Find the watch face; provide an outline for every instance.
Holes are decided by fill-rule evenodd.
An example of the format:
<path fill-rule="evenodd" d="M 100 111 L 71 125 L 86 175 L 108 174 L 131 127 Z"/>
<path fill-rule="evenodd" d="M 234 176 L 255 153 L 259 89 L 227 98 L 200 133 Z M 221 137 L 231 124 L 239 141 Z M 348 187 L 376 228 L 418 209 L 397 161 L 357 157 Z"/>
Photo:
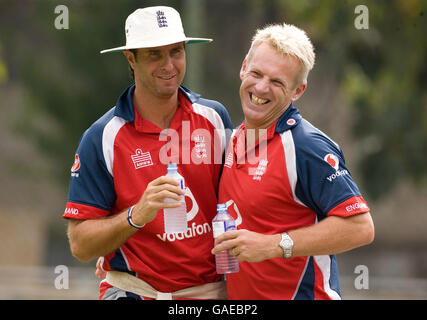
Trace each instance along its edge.
<path fill-rule="evenodd" d="M 282 239 L 280 243 L 280 245 L 283 249 L 284 253 L 284 258 L 289 259 L 292 255 L 293 242 L 292 240 L 286 233 L 284 234 L 282 234 Z"/>
<path fill-rule="evenodd" d="M 284 239 L 283 244 L 284 247 L 289 248 L 292 246 L 292 241 L 288 239 Z"/>

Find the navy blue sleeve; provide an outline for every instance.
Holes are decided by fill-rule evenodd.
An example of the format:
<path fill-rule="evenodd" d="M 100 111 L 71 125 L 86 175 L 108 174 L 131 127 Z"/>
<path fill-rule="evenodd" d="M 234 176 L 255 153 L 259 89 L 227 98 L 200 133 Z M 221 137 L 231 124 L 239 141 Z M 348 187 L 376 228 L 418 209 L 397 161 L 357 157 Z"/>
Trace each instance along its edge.
<path fill-rule="evenodd" d="M 77 204 L 93 207 L 104 210 L 110 211 L 116 198 L 113 178 L 107 168 L 103 153 L 102 144 L 103 125 L 101 120 L 92 125 L 83 135 L 76 152 L 76 158 L 79 161 L 78 166 L 74 165 L 72 170 L 69 188 L 68 201 Z M 83 213 L 86 219 L 86 215 L 91 213 Z M 81 209 L 82 213 L 87 210 Z"/>
<path fill-rule="evenodd" d="M 357 186 L 353 180 L 349 171 L 346 166 L 343 154 L 338 145 L 325 135 L 306 121 L 304 119 L 300 125 L 292 130 L 295 147 L 298 180 L 295 192 L 296 196 L 305 204 L 317 213 L 318 217 L 321 219 L 327 216 L 329 211 L 338 205 L 351 198 L 360 196 L 360 192 Z"/>

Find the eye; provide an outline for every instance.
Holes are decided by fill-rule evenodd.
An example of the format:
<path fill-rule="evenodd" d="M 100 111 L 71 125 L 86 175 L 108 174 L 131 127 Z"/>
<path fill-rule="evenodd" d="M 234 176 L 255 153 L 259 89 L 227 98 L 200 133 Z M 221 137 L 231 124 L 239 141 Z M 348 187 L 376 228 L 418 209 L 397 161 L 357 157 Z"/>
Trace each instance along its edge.
<path fill-rule="evenodd" d="M 151 50 L 147 52 L 147 56 L 152 60 L 155 60 L 160 58 L 161 54 L 159 51 L 153 50 Z"/>
<path fill-rule="evenodd" d="M 271 81 L 273 84 L 274 85 L 281 88 L 286 90 L 287 88 L 286 82 L 282 81 L 284 80 L 276 79 L 272 79 L 272 81 Z"/>
<path fill-rule="evenodd" d="M 261 73 L 255 70 L 253 70 L 249 73 L 256 78 L 258 78 L 262 77 Z"/>
<path fill-rule="evenodd" d="M 175 55 L 180 53 L 184 50 L 181 48 L 176 48 L 172 50 L 172 54 Z"/>

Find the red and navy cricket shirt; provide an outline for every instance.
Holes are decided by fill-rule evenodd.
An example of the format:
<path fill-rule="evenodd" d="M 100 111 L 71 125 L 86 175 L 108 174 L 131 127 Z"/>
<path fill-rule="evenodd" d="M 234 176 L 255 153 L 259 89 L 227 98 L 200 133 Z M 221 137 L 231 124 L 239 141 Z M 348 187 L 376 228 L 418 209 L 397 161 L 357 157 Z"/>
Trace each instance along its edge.
<path fill-rule="evenodd" d="M 183 87 L 179 89 L 179 105 L 168 130 L 162 130 L 139 115 L 132 104 L 133 85 L 124 91 L 118 100 L 116 105 L 91 126 L 83 135 L 79 143 L 72 168 L 68 200 L 63 217 L 70 219 L 91 219 L 104 217 L 122 212 L 139 201 L 149 182 L 167 173 L 167 162 L 178 162 L 178 172 L 186 179 L 186 199 L 188 218 L 188 228 L 186 233 L 166 234 L 164 230 L 163 214 L 161 209 L 154 220 L 147 224 L 119 248 L 105 257 L 102 269 L 128 272 L 144 280 L 160 292 L 171 292 L 187 287 L 217 281 L 221 278 L 215 271 L 214 257 L 211 253 L 213 242 L 211 222 L 216 213 L 218 186 L 226 140 L 225 133 L 226 129 L 231 131 L 232 125 L 227 111 L 219 102 L 205 99 Z"/>
<path fill-rule="evenodd" d="M 345 165 L 343 154 L 338 145 L 302 117 L 297 109 L 291 104 L 274 125 L 269 128 L 257 145 L 245 151 L 245 126 L 244 122 L 233 134 L 227 153 L 220 185 L 219 202 L 227 204 L 230 213 L 237 221 L 238 229 L 245 229 L 265 234 L 276 234 L 314 224 L 331 215 L 345 217 L 368 212 L 369 209 Z M 340 299 L 340 292 L 337 265 L 335 254 L 304 257 L 276 258 L 257 263 L 240 262 L 240 272 L 227 275 L 228 297 L 232 299 Z"/>

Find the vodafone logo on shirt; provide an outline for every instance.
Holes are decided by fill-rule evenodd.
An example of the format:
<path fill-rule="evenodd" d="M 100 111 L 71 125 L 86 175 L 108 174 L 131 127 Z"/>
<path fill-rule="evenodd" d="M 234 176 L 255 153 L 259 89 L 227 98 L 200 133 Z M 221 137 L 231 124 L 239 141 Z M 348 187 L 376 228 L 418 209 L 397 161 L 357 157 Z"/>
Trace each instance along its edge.
<path fill-rule="evenodd" d="M 324 158 L 325 161 L 329 164 L 336 170 L 338 170 L 339 166 L 339 162 L 338 157 L 333 154 L 327 154 Z"/>
<path fill-rule="evenodd" d="M 238 208 L 234 200 L 231 199 L 226 202 L 226 206 L 229 213 L 233 218 L 236 217 L 235 219 L 235 223 L 236 227 L 240 225 L 242 222 L 242 217 Z"/>
<path fill-rule="evenodd" d="M 339 160 L 337 156 L 333 154 L 327 154 L 324 158 L 325 161 L 332 167 L 336 170 L 336 172 L 326 178 L 330 182 L 341 176 L 343 176 L 349 174 L 347 170 L 346 169 L 340 170 L 339 169 Z"/>
<path fill-rule="evenodd" d="M 74 177 L 78 177 L 79 175 L 78 171 L 79 171 L 81 165 L 80 163 L 80 159 L 78 154 L 76 154 L 75 157 L 74 162 L 71 168 L 71 176 Z"/>
<path fill-rule="evenodd" d="M 191 210 L 187 212 L 187 217 L 188 227 L 186 232 L 182 232 L 170 234 L 165 233 L 161 234 L 157 234 L 157 237 L 164 242 L 166 241 L 173 242 L 177 240 L 182 240 L 199 236 L 208 233 L 212 231 L 210 224 L 206 222 L 202 224 L 198 224 L 195 222 L 190 223 L 197 215 L 199 211 L 199 207 L 195 198 L 190 189 L 187 186 L 185 194 L 186 200 L 188 197 L 191 201 Z M 187 209 L 190 208 L 187 204 Z"/>

